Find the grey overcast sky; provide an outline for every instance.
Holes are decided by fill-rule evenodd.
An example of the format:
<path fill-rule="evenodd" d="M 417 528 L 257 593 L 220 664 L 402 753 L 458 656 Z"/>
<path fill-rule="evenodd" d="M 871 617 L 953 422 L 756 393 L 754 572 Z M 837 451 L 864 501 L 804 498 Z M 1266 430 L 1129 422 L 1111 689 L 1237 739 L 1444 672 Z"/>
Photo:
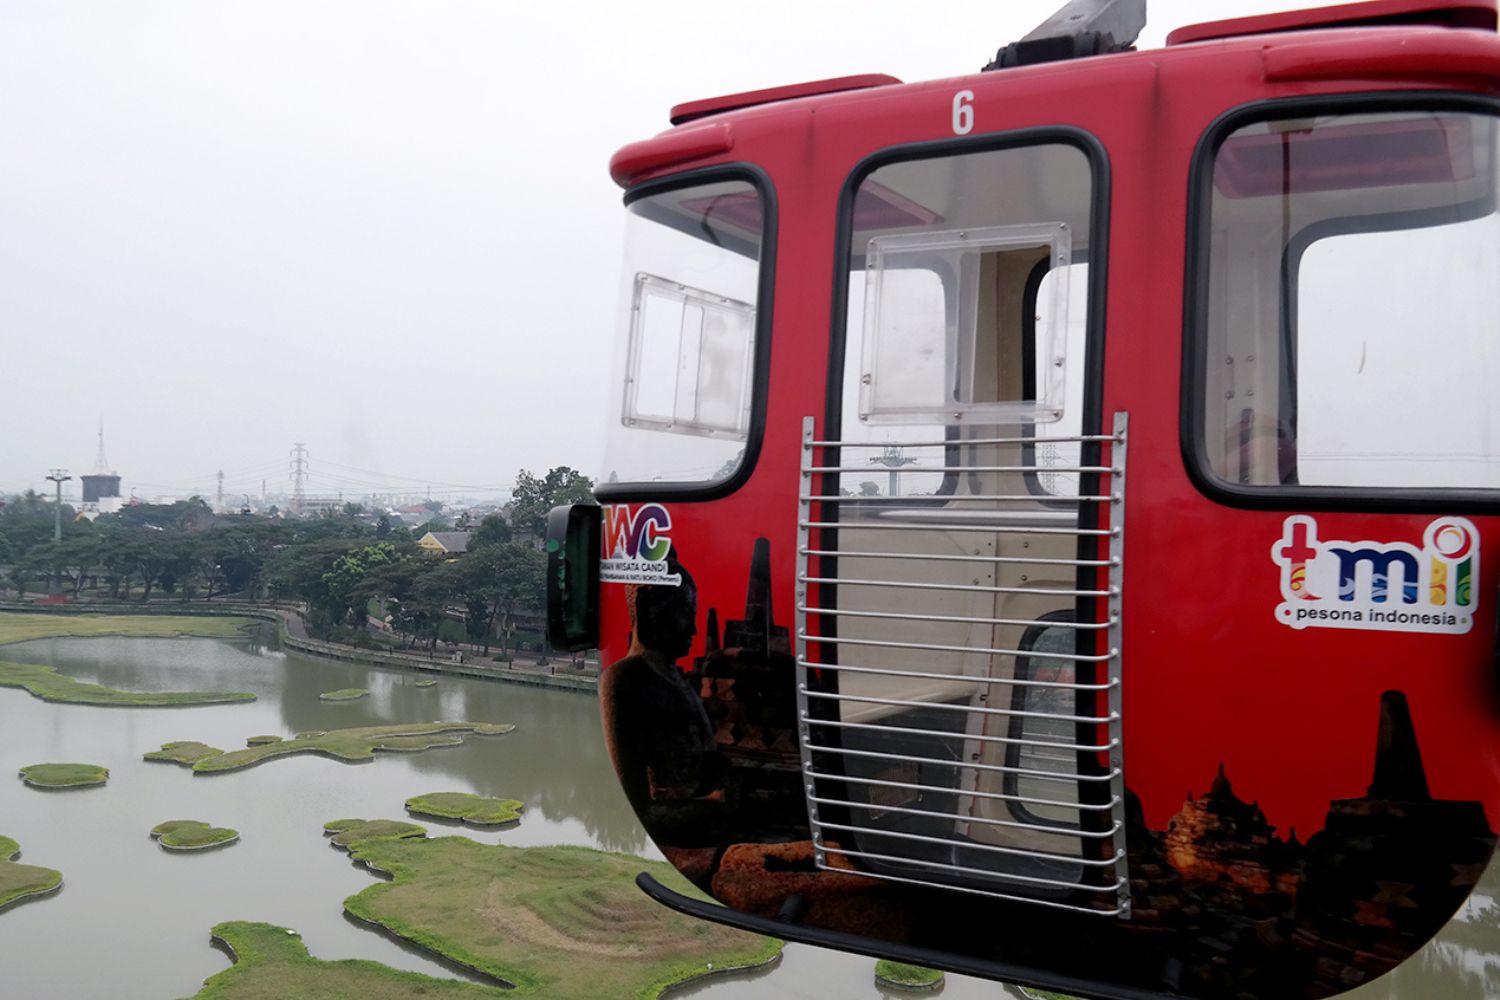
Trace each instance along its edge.
<path fill-rule="evenodd" d="M 364 492 L 368 486 L 450 495 L 460 487 L 504 487 L 519 469 L 569 464 L 594 475 L 600 463 L 605 392 L 612 355 L 622 212 L 606 163 L 615 148 L 665 129 L 671 104 L 718 94 L 853 73 L 886 72 L 910 81 L 966 74 L 1046 17 L 1062 1 L 913 3 L 909 0 L 521 4 L 496 0 L 129 0 L 3 0 L 0 20 L 0 492 L 43 487 L 48 467 L 91 471 L 101 416 L 111 463 L 140 497 L 213 491 L 215 471 L 226 472 L 226 495 L 285 490 L 292 442 L 307 443 L 314 492 Z M 1155 46 L 1178 24 L 1298 6 L 1295 0 L 1155 1 L 1142 45 Z"/>

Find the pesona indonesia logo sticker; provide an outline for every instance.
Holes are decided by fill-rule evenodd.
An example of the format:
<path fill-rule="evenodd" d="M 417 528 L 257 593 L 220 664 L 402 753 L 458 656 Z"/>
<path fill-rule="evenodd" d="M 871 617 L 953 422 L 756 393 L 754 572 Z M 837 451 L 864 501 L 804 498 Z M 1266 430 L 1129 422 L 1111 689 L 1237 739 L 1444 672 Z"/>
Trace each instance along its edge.
<path fill-rule="evenodd" d="M 676 586 L 681 584 L 680 574 L 670 572 L 667 558 L 673 546 L 669 534 L 672 526 L 670 514 L 662 505 L 650 502 L 633 511 L 626 505 L 605 506 L 603 513 L 600 582 Z"/>
<path fill-rule="evenodd" d="M 1461 517 L 1442 517 L 1427 524 L 1418 545 L 1405 541 L 1381 542 L 1319 539 L 1316 519 L 1305 514 L 1286 517 L 1281 538 L 1271 548 L 1271 557 L 1279 567 L 1282 602 L 1276 608 L 1277 620 L 1293 628 L 1320 627 L 1455 634 L 1469 633 L 1476 612 L 1479 574 L 1479 534 L 1473 522 Z"/>

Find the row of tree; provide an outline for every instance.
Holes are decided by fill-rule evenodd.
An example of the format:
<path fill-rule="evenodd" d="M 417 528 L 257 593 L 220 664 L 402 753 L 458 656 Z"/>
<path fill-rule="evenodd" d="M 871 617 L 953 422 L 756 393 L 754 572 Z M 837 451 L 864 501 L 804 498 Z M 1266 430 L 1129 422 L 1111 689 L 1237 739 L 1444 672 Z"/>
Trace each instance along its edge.
<path fill-rule="evenodd" d="M 475 527 L 466 553 L 456 558 L 433 558 L 415 544 L 425 530 L 410 531 L 385 516 L 371 517 L 355 504 L 320 518 L 296 519 L 250 515 L 216 516 L 199 497 L 170 504 L 138 504 L 88 522 L 65 508 L 62 541 L 52 541 L 55 506 L 33 492 L 10 499 L 0 510 L 0 563 L 10 584 L 21 594 L 45 588 L 54 573 L 65 582 L 64 593 L 76 600 L 85 595 L 124 601 L 172 595 L 183 601 L 220 599 L 293 601 L 302 604 L 310 632 L 327 638 L 366 632 L 369 612 L 375 609 L 406 644 L 435 646 L 445 621 L 461 621 L 466 637 L 488 649 L 497 638 L 504 654 L 520 618 L 538 614 L 544 606 L 545 555 L 540 549 L 546 513 L 554 504 L 590 500 L 592 483 L 574 470 L 559 466 L 540 478 L 522 469 L 513 500 L 504 513 L 487 516 Z"/>

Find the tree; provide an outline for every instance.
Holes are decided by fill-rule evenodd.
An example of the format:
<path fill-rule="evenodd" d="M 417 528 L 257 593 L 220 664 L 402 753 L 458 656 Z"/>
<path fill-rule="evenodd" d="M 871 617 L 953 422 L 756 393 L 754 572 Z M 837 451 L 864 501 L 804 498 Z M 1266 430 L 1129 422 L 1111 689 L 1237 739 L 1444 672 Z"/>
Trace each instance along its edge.
<path fill-rule="evenodd" d="M 51 575 L 51 551 L 56 543 L 46 542 L 34 546 L 19 556 L 12 566 L 10 572 L 10 578 L 17 591 L 19 597 L 24 597 L 29 583 L 33 580 L 44 580 Z"/>
<path fill-rule="evenodd" d="M 521 542 L 510 542 L 493 548 L 496 573 L 493 583 L 493 609 L 491 621 L 498 623 L 502 654 L 506 653 L 509 641 L 516 628 L 515 618 L 517 611 L 538 609 L 545 606 L 545 593 L 546 555 L 538 550 Z"/>
<path fill-rule="evenodd" d="M 336 559 L 362 546 L 358 540 L 334 537 L 289 544 L 275 553 L 267 563 L 266 578 L 274 597 L 301 600 L 307 604 L 309 628 L 316 634 L 326 634 L 333 625 L 339 612 L 339 599 L 333 596 L 324 577 L 332 571 Z M 299 527 L 310 522 L 298 522 Z"/>
<path fill-rule="evenodd" d="M 381 599 L 392 628 L 403 636 L 410 636 L 413 644 L 418 640 L 425 640 L 430 649 L 435 646 L 448 607 L 455 595 L 460 561 L 438 562 L 413 558 L 406 558 L 374 567 L 352 591 L 353 599 L 367 603 L 372 599 Z"/>
<path fill-rule="evenodd" d="M 87 578 L 99 563 L 103 541 L 96 532 L 85 534 L 77 534 L 54 546 L 48 544 L 50 562 L 71 585 L 71 597 L 77 599 Z"/>
<path fill-rule="evenodd" d="M 512 534 L 510 526 L 500 514 L 491 514 L 482 519 L 470 539 L 469 548 L 471 552 L 480 548 L 502 544 L 512 540 Z"/>
<path fill-rule="evenodd" d="M 128 599 L 130 587 L 130 578 L 133 571 L 129 549 L 127 529 L 105 525 L 100 528 L 100 550 L 98 556 L 99 564 L 104 570 L 111 598 L 115 600 Z"/>
<path fill-rule="evenodd" d="M 480 643 L 487 655 L 494 633 L 495 623 L 499 610 L 499 582 L 506 553 L 504 547 L 510 543 L 493 543 L 475 548 L 471 541 L 470 549 L 462 558 L 450 564 L 455 568 L 455 588 L 464 606 L 466 635 L 471 642 Z"/>
<path fill-rule="evenodd" d="M 453 530 L 452 526 L 444 519 L 440 517 L 434 517 L 417 528 L 412 533 L 416 538 L 420 538 L 431 532 L 444 532 Z"/>
<path fill-rule="evenodd" d="M 178 530 L 191 527 L 205 519 L 211 520 L 212 508 L 200 497 L 194 496 L 186 500 L 177 501 L 170 504 L 130 504 L 113 513 L 101 515 L 100 521 L 108 525 L 114 525 L 161 530 Z"/>
<path fill-rule="evenodd" d="M 54 504 L 32 490 L 0 508 L 0 529 L 8 538 L 14 550 L 14 555 L 17 559 L 34 546 L 52 541 L 55 521 Z M 76 534 L 92 532 L 93 526 L 87 521 L 77 521 L 73 509 L 65 503 L 62 510 L 62 523 L 64 539 Z"/>
<path fill-rule="evenodd" d="M 540 540 L 545 534 L 546 517 L 552 508 L 563 504 L 595 502 L 592 492 L 593 481 L 570 467 L 563 466 L 550 469 L 540 480 L 525 469 L 519 471 L 509 507 L 511 523 L 518 532 Z"/>
<path fill-rule="evenodd" d="M 334 624 L 346 620 L 361 631 L 365 626 L 367 615 L 367 602 L 357 601 L 356 590 L 365 577 L 379 568 L 399 561 L 400 556 L 396 546 L 388 542 L 377 542 L 348 552 L 335 559 L 329 571 L 323 574 L 322 579 L 326 594 L 326 608 Z"/>
<path fill-rule="evenodd" d="M 206 574 L 204 564 L 208 557 L 199 535 L 180 532 L 167 534 L 161 539 L 163 565 L 157 577 L 164 593 L 177 594 L 185 601 L 191 598 L 195 580 Z"/>
<path fill-rule="evenodd" d="M 140 578 L 143 588 L 142 601 L 149 600 L 153 589 L 166 569 L 169 562 L 178 555 L 178 551 L 172 546 L 163 530 L 147 527 L 129 529 L 124 538 L 125 559 L 135 574 Z"/>

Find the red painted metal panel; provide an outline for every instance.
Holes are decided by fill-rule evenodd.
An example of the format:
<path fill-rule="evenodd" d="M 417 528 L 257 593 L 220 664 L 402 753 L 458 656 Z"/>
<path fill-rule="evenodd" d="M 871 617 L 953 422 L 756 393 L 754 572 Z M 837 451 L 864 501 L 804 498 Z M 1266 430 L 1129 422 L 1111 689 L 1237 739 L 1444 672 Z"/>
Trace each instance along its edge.
<path fill-rule="evenodd" d="M 1265 54 L 1265 79 L 1270 82 L 1367 80 L 1430 85 L 1439 82 L 1490 90 L 1500 83 L 1500 35 L 1475 32 L 1455 33 L 1434 29 L 1404 31 L 1399 54 L 1350 44 L 1322 44 L 1309 40 L 1270 49 Z"/>
<path fill-rule="evenodd" d="M 679 125 L 707 116 L 759 105 L 805 97 L 874 87 L 901 84 L 900 79 L 884 74 L 862 74 L 769 88 L 688 102 L 674 106 L 669 114 L 672 125 Z"/>
<path fill-rule="evenodd" d="M 675 130 L 652 139 L 630 144 L 616 152 L 610 162 L 611 177 L 622 186 L 628 186 L 650 173 L 677 168 L 726 153 L 734 148 L 734 136 L 729 123 L 720 122 L 702 125 L 689 129 Z"/>
<path fill-rule="evenodd" d="M 1366 3 L 1356 3 L 1201 23 L 1175 29 L 1167 37 L 1168 46 L 1254 35 L 1332 28 L 1363 27 L 1382 25 L 1434 25 L 1458 28 L 1496 29 L 1497 15 L 1495 0 L 1376 0 Z"/>
<path fill-rule="evenodd" d="M 697 583 L 696 633 L 684 664 L 704 655 L 709 608 L 720 624 L 743 615 L 752 547 L 768 541 L 774 623 L 789 626 L 796 596 L 794 577 L 801 421 L 810 414 L 823 428 L 838 199 L 858 162 L 892 146 L 951 138 L 955 93 L 973 92 L 974 136 L 1065 124 L 1089 132 L 1105 146 L 1111 167 L 1103 413 L 1130 413 L 1130 486 L 1124 596 L 1124 732 L 1126 783 L 1142 807 L 1132 832 L 1131 872 L 1143 904 L 1134 920 L 1103 927 L 922 893 L 862 896 L 867 923 L 837 909 L 811 913 L 812 925 L 941 947 L 973 957 L 1033 962 L 1041 975 L 1064 968 L 1113 988 L 1202 997 L 1328 995 L 1409 954 L 1421 940 L 1380 936 L 1375 958 L 1333 937 L 1332 924 L 1260 912 L 1265 893 L 1227 873 L 1223 884 L 1193 887 L 1197 861 L 1183 858 L 1184 838 L 1221 808 L 1236 812 L 1300 872 L 1266 870 L 1292 887 L 1318 868 L 1312 858 L 1382 809 L 1376 740 L 1406 739 L 1408 759 L 1418 746 L 1432 800 L 1475 807 L 1486 834 L 1500 824 L 1500 715 L 1491 666 L 1496 622 L 1494 567 L 1500 566 L 1500 517 L 1472 516 L 1481 537 L 1478 619 L 1464 636 L 1289 628 L 1276 618 L 1280 571 L 1272 556 L 1288 513 L 1227 507 L 1203 495 L 1189 478 L 1179 444 L 1180 379 L 1190 159 L 1208 125 L 1230 108 L 1279 97 L 1389 90 L 1393 78 L 1414 89 L 1454 87 L 1457 73 L 1476 92 L 1494 93 L 1496 39 L 1458 32 L 1331 32 L 1315 44 L 1305 36 L 1140 53 L 819 97 L 815 116 L 803 104 L 726 114 L 716 133 L 699 126 L 626 147 L 611 164 L 622 184 L 684 163 L 751 162 L 766 171 L 776 189 L 779 231 L 764 439 L 756 469 L 743 487 L 724 499 L 670 503 L 672 549 Z M 1322 538 L 1417 542 L 1435 514 L 1350 512 L 1317 512 Z M 638 652 L 625 586 L 605 585 L 601 623 L 604 663 Z M 1334 905 L 1368 915 L 1366 897 L 1343 898 L 1315 878 L 1301 911 Z M 672 858 L 705 885 L 711 853 Z M 1364 11 L 1436 11 L 1437 3 L 1363 4 Z M 1265 933 L 1229 940 L 1222 929 L 1243 917 Z M 1465 891 L 1479 872 L 1468 858 L 1449 882 Z M 1204 28 L 1173 34 L 1178 42 L 1219 36 Z M 1167 960 L 1179 962 L 1179 979 L 1163 981 Z M 1277 25 L 1293 28 L 1316 20 L 1316 12 Z M 1427 821 L 1410 805 L 1405 830 Z"/>

